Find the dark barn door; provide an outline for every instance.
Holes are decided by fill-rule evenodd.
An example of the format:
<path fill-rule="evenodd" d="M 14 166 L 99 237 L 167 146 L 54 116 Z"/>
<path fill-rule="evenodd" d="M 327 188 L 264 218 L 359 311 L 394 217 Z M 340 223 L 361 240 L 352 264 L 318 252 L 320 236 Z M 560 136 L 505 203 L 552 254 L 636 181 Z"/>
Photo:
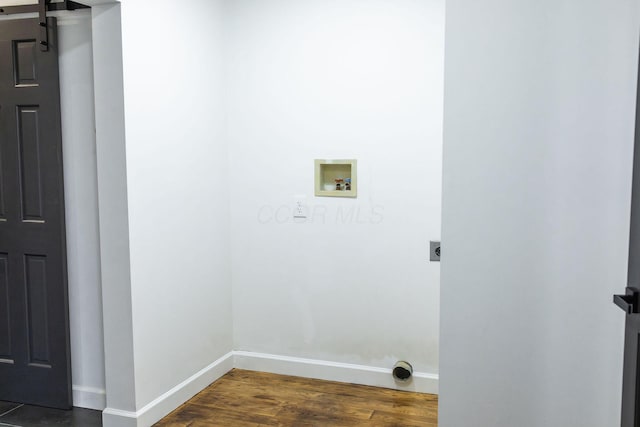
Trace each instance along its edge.
<path fill-rule="evenodd" d="M 627 289 L 624 295 L 614 295 L 614 302 L 626 312 L 623 375 L 622 408 L 621 427 L 640 427 L 640 372 L 640 256 L 640 72 L 638 79 L 634 152 L 630 234 Z"/>
<path fill-rule="evenodd" d="M 57 36 L 55 19 L 48 18 L 48 51 L 40 48 L 41 29 L 37 20 L 0 21 L 0 400 L 63 408 L 71 408 L 70 359 L 64 209 Z"/>

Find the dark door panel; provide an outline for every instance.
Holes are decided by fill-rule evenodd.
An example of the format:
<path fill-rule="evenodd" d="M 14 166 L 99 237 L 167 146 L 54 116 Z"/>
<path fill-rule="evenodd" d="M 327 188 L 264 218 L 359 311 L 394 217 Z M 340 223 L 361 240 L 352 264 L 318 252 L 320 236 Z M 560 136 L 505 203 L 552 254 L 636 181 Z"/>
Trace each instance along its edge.
<path fill-rule="evenodd" d="M 38 43 L 40 28 L 37 20 L 0 21 L 0 400 L 4 400 L 62 408 L 71 408 L 71 391 L 63 182 L 56 20 L 50 17 L 47 21 L 49 36 L 49 49 L 43 52 Z"/>

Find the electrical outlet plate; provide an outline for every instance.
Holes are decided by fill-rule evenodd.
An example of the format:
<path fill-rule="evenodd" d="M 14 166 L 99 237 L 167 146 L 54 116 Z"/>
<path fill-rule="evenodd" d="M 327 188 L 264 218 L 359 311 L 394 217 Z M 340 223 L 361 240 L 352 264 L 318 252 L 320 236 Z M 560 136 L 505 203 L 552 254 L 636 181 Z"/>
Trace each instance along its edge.
<path fill-rule="evenodd" d="M 430 261 L 440 262 L 441 249 L 441 246 L 440 241 L 431 241 L 430 244 Z"/>
<path fill-rule="evenodd" d="M 306 200 L 306 196 L 300 195 L 294 196 L 293 213 L 293 218 L 307 218 L 308 214 L 308 208 Z"/>

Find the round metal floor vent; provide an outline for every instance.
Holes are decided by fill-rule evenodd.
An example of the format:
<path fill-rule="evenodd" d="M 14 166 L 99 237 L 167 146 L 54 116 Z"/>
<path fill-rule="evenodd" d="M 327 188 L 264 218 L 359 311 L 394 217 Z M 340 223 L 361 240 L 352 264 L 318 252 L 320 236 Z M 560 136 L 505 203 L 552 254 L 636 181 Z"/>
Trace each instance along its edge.
<path fill-rule="evenodd" d="M 393 369 L 393 376 L 396 380 L 401 381 L 407 381 L 411 378 L 413 371 L 412 365 L 405 361 L 398 361 L 395 365 Z"/>

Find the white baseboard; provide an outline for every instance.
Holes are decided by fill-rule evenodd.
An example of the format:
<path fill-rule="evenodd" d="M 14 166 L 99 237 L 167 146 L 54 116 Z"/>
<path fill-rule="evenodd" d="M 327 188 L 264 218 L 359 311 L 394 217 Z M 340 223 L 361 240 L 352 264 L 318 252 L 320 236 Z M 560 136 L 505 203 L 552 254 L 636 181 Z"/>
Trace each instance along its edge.
<path fill-rule="evenodd" d="M 103 427 L 139 427 L 138 420 L 136 412 L 125 411 L 111 408 L 106 408 L 102 414 L 102 419 Z"/>
<path fill-rule="evenodd" d="M 242 351 L 233 351 L 235 368 L 288 375 L 365 385 L 423 393 L 438 394 L 439 375 L 430 373 L 414 372 L 411 381 L 405 383 L 394 381 L 392 374 L 392 369 L 381 368 L 369 366 L 325 361 Z"/>
<path fill-rule="evenodd" d="M 160 420 L 186 401 L 231 370 L 234 366 L 233 352 L 230 352 L 154 400 L 136 412 L 124 411 L 113 408 L 106 408 L 103 412 L 103 427 L 148 427 Z"/>
<path fill-rule="evenodd" d="M 412 380 L 406 383 L 394 381 L 390 369 L 351 364 L 243 351 L 232 351 L 148 404 L 136 412 L 107 408 L 103 412 L 103 427 L 149 427 L 158 421 L 229 371 L 234 368 L 334 381 L 425 393 L 437 394 L 439 377 L 437 374 L 414 372 Z"/>
<path fill-rule="evenodd" d="M 76 407 L 103 411 L 106 406 L 106 391 L 102 389 L 88 387 L 73 385 L 72 389 L 73 395 L 73 406 Z"/>

